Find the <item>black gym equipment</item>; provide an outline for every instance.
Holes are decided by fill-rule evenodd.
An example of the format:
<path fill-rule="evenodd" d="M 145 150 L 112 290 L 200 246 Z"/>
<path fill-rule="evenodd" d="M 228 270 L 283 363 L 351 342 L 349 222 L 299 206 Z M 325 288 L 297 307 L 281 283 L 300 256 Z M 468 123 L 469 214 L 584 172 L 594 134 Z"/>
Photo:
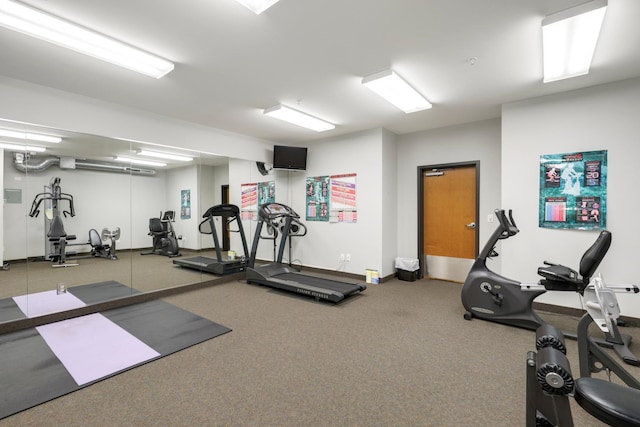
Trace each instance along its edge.
<path fill-rule="evenodd" d="M 116 254 L 116 242 L 120 236 L 120 229 L 119 227 L 114 230 L 110 230 L 105 227 L 100 235 L 95 229 L 90 229 L 89 234 L 89 242 L 92 248 L 91 251 L 91 256 L 105 258 L 113 260 L 117 260 L 118 258 Z M 111 242 L 109 243 L 103 243 L 105 242 Z"/>
<path fill-rule="evenodd" d="M 288 206 L 278 203 L 267 203 L 259 207 L 259 217 L 255 232 L 251 253 L 246 271 L 246 277 L 247 283 L 253 283 L 284 290 L 312 297 L 317 301 L 324 300 L 336 303 L 365 290 L 367 285 L 359 283 L 350 283 L 304 273 L 282 262 L 287 240 L 292 234 L 292 223 L 301 223 L 299 215 Z M 273 230 L 280 229 L 281 235 L 277 257 L 275 262 L 259 266 L 255 265 L 257 249 L 261 238 L 269 238 L 261 236 L 262 229 L 264 224 Z"/>
<path fill-rule="evenodd" d="M 610 325 L 617 320 L 617 302 L 608 298 L 600 298 L 597 304 L 591 304 L 593 311 L 584 315 L 581 319 L 577 337 L 580 366 L 580 378 L 574 378 L 567 357 L 562 333 L 552 325 L 543 324 L 536 331 L 536 352 L 531 351 L 527 353 L 526 364 L 526 427 L 547 426 L 571 427 L 574 426 L 568 396 L 572 395 L 577 403 L 586 411 L 599 420 L 611 426 L 640 426 L 640 382 L 626 371 L 589 337 L 587 331 L 590 324 L 598 318 L 607 318 Z M 591 374 L 603 370 L 616 374 L 627 386 L 596 378 L 591 378 Z M 608 293 L 606 286 L 599 285 L 603 295 Z M 593 317 L 594 312 L 599 313 Z"/>
<path fill-rule="evenodd" d="M 508 218 L 504 210 L 495 210 L 499 224 L 474 263 L 464 283 L 461 294 L 461 299 L 466 311 L 463 318 L 470 320 L 475 317 L 481 319 L 535 330 L 544 323 L 533 309 L 533 299 L 547 291 L 567 291 L 576 292 L 582 296 L 591 292 L 597 277 L 593 277 L 596 270 L 611 245 L 611 233 L 605 230 L 601 232 L 596 241 L 581 257 L 579 273 L 565 266 L 545 262 L 545 266 L 539 268 L 537 273 L 544 278 L 536 284 L 525 284 L 504 277 L 490 270 L 485 263 L 487 259 L 498 255 L 495 249 L 497 242 L 515 235 L 519 232 L 510 210 Z M 600 345 L 613 348 L 625 362 L 634 365 L 640 365 L 640 361 L 628 348 L 631 337 L 620 333 L 617 324 L 613 324 L 604 332 L 606 340 L 599 341 Z M 619 292 L 638 293 L 638 287 L 633 285 L 612 285 L 607 288 Z"/>
<path fill-rule="evenodd" d="M 177 238 L 173 227 L 173 223 L 175 220 L 175 211 L 170 210 L 163 213 L 165 214 L 160 213 L 160 217 L 150 218 L 149 223 L 149 231 L 148 235 L 152 236 L 153 240 L 153 246 L 151 251 L 141 253 L 141 255 L 148 255 L 153 254 L 171 257 L 176 257 L 181 256 Z"/>
<path fill-rule="evenodd" d="M 53 177 L 50 182 L 49 186 L 45 186 L 44 192 L 35 195 L 29 214 L 30 217 L 37 217 L 40 212 L 40 207 L 44 202 L 44 208 L 45 212 L 44 217 L 46 234 L 45 243 L 45 252 L 44 259 L 54 261 L 53 267 L 64 267 L 77 266 L 77 263 L 67 263 L 66 257 L 73 254 L 66 252 L 67 242 L 75 240 L 76 236 L 71 234 L 67 234 L 64 228 L 62 217 L 74 217 L 75 213 L 74 204 L 72 195 L 61 191 L 60 181 L 60 177 Z M 68 203 L 69 210 L 63 210 L 60 203 L 64 201 Z"/>
<path fill-rule="evenodd" d="M 240 210 L 236 205 L 228 204 L 221 204 L 209 208 L 203 215 L 204 220 L 199 225 L 199 231 L 203 234 L 212 234 L 216 252 L 216 259 L 200 256 L 192 258 L 173 260 L 173 263 L 180 266 L 218 275 L 225 275 L 244 271 L 249 254 L 245 235 L 240 215 Z M 223 221 L 223 226 L 230 231 L 239 233 L 241 238 L 244 252 L 244 256 L 237 258 L 223 260 L 222 252 L 214 221 L 215 217 L 222 217 Z M 235 221 L 237 225 L 237 230 L 231 230 L 230 226 Z"/>

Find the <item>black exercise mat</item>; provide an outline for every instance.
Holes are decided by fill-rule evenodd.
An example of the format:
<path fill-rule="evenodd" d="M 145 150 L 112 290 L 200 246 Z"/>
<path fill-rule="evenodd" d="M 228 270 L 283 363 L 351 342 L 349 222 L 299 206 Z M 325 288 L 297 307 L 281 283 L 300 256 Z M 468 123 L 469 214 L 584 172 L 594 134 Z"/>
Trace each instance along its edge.
<path fill-rule="evenodd" d="M 2 392 L 0 399 L 0 419 L 90 385 L 109 377 L 229 332 L 230 329 L 160 300 L 155 300 L 107 311 L 101 314 L 160 354 L 159 356 L 79 386 L 77 384 L 35 328 L 0 335 L 0 381 Z M 121 293 L 130 294 L 131 289 L 116 282 L 107 282 L 83 287 L 69 288 L 70 293 L 88 303 L 103 301 L 105 296 Z"/>

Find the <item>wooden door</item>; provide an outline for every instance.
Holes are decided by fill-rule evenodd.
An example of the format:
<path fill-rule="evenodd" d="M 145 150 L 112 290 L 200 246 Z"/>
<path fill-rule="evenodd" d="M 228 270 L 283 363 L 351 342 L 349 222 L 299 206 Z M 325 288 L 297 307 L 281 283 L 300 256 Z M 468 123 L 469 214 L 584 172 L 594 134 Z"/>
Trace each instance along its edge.
<path fill-rule="evenodd" d="M 456 167 L 444 168 L 433 170 L 425 170 L 422 177 L 423 183 L 423 242 L 422 251 L 426 258 L 426 272 L 429 277 L 454 281 L 463 282 L 477 252 L 477 200 L 476 165 L 466 165 Z"/>

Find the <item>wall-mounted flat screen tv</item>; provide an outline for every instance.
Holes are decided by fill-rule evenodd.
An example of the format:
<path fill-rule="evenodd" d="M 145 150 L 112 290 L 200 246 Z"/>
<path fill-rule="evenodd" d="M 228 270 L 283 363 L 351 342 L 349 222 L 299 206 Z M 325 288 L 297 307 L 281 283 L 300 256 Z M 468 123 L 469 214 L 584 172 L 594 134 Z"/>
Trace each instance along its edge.
<path fill-rule="evenodd" d="M 275 169 L 305 170 L 306 170 L 307 154 L 307 147 L 278 146 L 280 145 L 274 146 L 273 167 Z"/>

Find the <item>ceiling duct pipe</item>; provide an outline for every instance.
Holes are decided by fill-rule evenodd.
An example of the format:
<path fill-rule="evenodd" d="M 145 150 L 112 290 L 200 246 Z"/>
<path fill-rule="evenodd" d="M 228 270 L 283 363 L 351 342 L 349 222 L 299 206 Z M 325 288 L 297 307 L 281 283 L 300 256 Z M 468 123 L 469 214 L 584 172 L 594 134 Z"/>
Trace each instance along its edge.
<path fill-rule="evenodd" d="M 151 176 L 155 175 L 156 171 L 152 169 L 144 169 L 123 164 L 86 160 L 80 160 L 66 157 L 62 159 L 55 157 L 49 157 L 41 159 L 35 159 L 23 153 L 18 153 L 14 152 L 13 155 L 14 160 L 13 164 L 16 169 L 21 172 L 43 172 L 51 166 L 57 164 L 62 169 L 81 169 L 99 171 L 126 173 Z"/>
<path fill-rule="evenodd" d="M 14 166 L 18 171 L 23 172 L 42 172 L 47 169 L 52 165 L 60 163 L 60 159 L 55 157 L 49 157 L 41 159 L 37 162 L 30 162 L 31 158 L 23 153 L 14 152 L 13 155 L 14 163 L 13 161 Z"/>
<path fill-rule="evenodd" d="M 155 175 L 156 171 L 152 169 L 148 169 L 135 167 L 124 164 L 101 162 L 89 160 L 79 160 L 75 159 L 75 168 L 79 169 L 105 171 L 128 173 L 139 175 Z"/>

